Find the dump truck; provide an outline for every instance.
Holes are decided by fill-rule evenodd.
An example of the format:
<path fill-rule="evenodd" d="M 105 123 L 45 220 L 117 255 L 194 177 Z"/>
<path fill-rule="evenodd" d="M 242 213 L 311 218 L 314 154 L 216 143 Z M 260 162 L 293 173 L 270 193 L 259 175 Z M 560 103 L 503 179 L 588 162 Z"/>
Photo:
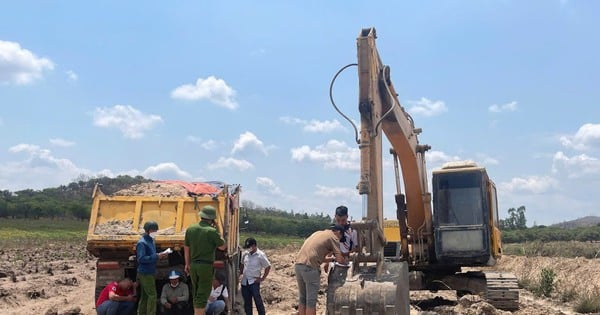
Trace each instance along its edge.
<path fill-rule="evenodd" d="M 220 182 L 191 183 L 179 181 L 164 181 L 141 184 L 120 194 L 106 195 L 97 184 L 92 194 L 92 205 L 87 240 L 87 250 L 98 259 L 96 265 L 95 300 L 99 297 L 101 290 L 109 283 L 125 277 L 135 279 L 137 267 L 136 258 L 136 243 L 144 232 L 143 226 L 146 221 L 158 222 L 159 230 L 155 239 L 157 252 L 170 248 L 174 251 L 165 259 L 158 261 L 156 271 L 157 290 L 161 290 L 170 270 L 176 270 L 183 274 L 185 262 L 183 251 L 185 232 L 188 227 L 199 222 L 198 211 L 209 204 L 217 209 L 216 227 L 228 248 L 224 251 L 216 250 L 215 271 L 226 275 L 228 288 L 237 288 L 240 255 L 239 240 L 239 197 L 241 190 L 240 185 L 231 185 Z M 231 311 L 236 301 L 236 295 L 231 293 L 228 307 Z M 138 187 L 145 185 L 146 189 Z"/>

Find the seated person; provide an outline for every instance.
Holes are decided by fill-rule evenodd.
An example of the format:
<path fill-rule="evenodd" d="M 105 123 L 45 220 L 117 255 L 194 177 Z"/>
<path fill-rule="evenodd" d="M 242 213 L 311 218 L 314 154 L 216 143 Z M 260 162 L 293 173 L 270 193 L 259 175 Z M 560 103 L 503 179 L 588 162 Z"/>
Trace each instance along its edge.
<path fill-rule="evenodd" d="M 133 282 L 128 278 L 123 278 L 122 280 L 109 283 L 101 292 L 96 304 L 96 311 L 97 315 L 127 315 L 134 309 L 136 300 L 135 293 L 135 288 L 137 284 Z"/>
<path fill-rule="evenodd" d="M 226 309 L 226 305 L 228 304 L 228 292 L 226 284 L 226 276 L 221 273 L 216 273 L 213 281 L 211 294 L 210 294 L 206 308 L 205 315 L 219 315 L 223 313 Z"/>
<path fill-rule="evenodd" d="M 162 313 L 168 315 L 183 315 L 187 308 L 188 308 L 189 292 L 187 284 L 180 281 L 181 275 L 177 271 L 173 270 L 169 273 L 169 282 L 163 286 L 160 301 Z"/>

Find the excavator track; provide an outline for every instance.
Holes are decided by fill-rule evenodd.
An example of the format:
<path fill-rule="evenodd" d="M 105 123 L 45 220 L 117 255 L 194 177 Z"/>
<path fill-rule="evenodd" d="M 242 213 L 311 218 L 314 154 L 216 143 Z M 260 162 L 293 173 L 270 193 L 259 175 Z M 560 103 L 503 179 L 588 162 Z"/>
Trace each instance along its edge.
<path fill-rule="evenodd" d="M 517 279 L 514 274 L 505 272 L 484 272 L 486 279 L 486 289 L 485 298 L 488 303 L 499 309 L 510 311 L 514 311 L 519 309 L 519 292 Z"/>

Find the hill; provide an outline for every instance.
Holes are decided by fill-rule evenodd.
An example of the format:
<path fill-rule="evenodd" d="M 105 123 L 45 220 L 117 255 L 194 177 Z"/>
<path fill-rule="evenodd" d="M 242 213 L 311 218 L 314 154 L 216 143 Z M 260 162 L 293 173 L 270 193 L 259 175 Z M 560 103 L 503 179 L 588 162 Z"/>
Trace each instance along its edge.
<path fill-rule="evenodd" d="M 27 189 L 16 191 L 0 190 L 0 218 L 32 218 L 37 219 L 41 217 L 47 217 L 51 218 L 62 217 L 73 217 L 84 220 L 88 218 L 91 204 L 91 196 L 93 188 L 97 182 L 102 185 L 102 191 L 109 194 L 142 182 L 150 181 L 140 176 L 133 177 L 125 175 L 112 178 L 106 177 L 82 179 L 68 184 L 57 187 L 47 188 L 40 190 Z"/>
<path fill-rule="evenodd" d="M 579 218 L 574 220 L 568 221 L 563 222 L 551 225 L 553 227 L 557 227 L 561 228 L 570 229 L 584 227 L 590 227 L 600 225 L 600 217 L 596 216 L 587 216 L 585 217 Z"/>

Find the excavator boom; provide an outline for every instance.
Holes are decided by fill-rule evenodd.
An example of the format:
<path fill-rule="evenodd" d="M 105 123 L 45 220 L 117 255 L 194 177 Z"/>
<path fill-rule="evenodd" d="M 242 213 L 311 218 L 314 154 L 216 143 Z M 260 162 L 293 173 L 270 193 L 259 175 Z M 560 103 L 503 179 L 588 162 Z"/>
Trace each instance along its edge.
<path fill-rule="evenodd" d="M 413 120 L 400 104 L 390 77 L 390 68 L 382 63 L 375 44 L 376 32 L 374 28 L 368 28 L 362 30 L 357 40 L 359 87 L 359 110 L 361 118 L 360 141 L 359 145 L 361 156 L 361 173 L 358 188 L 360 194 L 367 195 L 367 218 L 377 220 L 383 229 L 382 162 L 382 133 L 385 134 L 392 147 L 395 157 L 399 158 L 404 183 L 406 204 L 399 207 L 410 209 L 406 213 L 407 229 L 415 232 L 411 240 L 417 244 L 426 244 L 426 248 L 420 248 L 419 257 L 426 257 L 432 249 L 432 224 L 431 195 L 428 190 L 427 175 L 425 164 L 424 153 L 431 147 L 419 144 L 418 135 L 421 130 L 415 128 Z M 404 246 L 406 248 L 407 236 L 403 234 Z"/>

